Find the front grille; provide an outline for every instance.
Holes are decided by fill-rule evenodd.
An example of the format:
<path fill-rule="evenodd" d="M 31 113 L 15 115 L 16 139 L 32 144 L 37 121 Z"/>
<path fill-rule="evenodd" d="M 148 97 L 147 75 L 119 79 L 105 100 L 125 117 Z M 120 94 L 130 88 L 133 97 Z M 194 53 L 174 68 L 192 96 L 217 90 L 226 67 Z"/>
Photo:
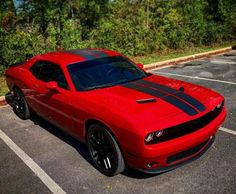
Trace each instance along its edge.
<path fill-rule="evenodd" d="M 151 142 L 145 144 L 153 144 L 153 142 L 158 143 L 173 139 L 189 134 L 198 130 L 202 128 L 208 124 L 212 121 L 222 112 L 224 105 L 224 100 L 221 104 L 220 108 L 216 108 L 205 115 L 201 117 L 194 120 L 192 120 L 176 126 L 164 129 L 162 136 L 157 138 L 158 137 L 154 137 L 154 140 Z"/>
<path fill-rule="evenodd" d="M 189 156 L 193 155 L 197 153 L 206 145 L 209 140 L 209 139 L 200 144 L 194 147 L 184 151 L 168 157 L 167 160 L 167 164 L 169 164 L 176 161 L 183 159 Z"/>

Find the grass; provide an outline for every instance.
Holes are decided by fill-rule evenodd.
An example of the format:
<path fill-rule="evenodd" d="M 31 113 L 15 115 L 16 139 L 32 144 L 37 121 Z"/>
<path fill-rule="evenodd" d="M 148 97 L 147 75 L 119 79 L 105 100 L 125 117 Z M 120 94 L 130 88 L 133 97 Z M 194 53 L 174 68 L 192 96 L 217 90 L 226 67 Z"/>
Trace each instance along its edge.
<path fill-rule="evenodd" d="M 8 91 L 8 88 L 4 77 L 0 77 L 0 96 L 4 96 Z"/>
<path fill-rule="evenodd" d="M 133 57 L 132 59 L 136 62 L 138 62 L 144 64 L 148 64 L 161 61 L 182 57 L 199 53 L 209 51 L 226 47 L 234 45 L 236 43 L 229 42 L 227 43 L 216 44 L 209 46 L 190 47 L 186 49 L 171 50 L 167 50 L 159 52 L 154 52 L 156 53 L 149 54 L 142 56 Z"/>

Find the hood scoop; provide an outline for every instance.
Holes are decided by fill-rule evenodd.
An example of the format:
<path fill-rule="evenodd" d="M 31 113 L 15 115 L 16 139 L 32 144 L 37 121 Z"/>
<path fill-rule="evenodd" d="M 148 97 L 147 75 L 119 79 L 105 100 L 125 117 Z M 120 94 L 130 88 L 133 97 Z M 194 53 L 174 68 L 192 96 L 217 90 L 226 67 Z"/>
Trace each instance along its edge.
<path fill-rule="evenodd" d="M 150 103 L 158 101 L 154 98 L 149 98 L 147 99 L 140 99 L 135 101 L 140 104 L 146 103 Z"/>

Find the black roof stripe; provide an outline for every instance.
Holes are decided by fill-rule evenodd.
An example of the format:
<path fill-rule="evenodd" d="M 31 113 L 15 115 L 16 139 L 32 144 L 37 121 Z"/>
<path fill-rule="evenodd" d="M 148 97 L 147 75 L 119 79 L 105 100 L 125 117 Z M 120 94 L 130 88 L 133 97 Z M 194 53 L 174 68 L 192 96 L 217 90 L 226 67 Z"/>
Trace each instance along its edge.
<path fill-rule="evenodd" d="M 161 91 L 168 92 L 168 93 L 173 95 L 185 101 L 201 112 L 205 110 L 206 108 L 203 104 L 196 99 L 187 94 L 183 92 L 172 88 L 167 86 L 156 83 L 151 82 L 146 80 L 138 80 L 137 83 L 143 84 L 159 90 Z"/>
<path fill-rule="evenodd" d="M 73 54 L 82 56 L 83 57 L 87 59 L 88 60 L 93 60 L 99 58 L 107 57 L 108 56 L 105 52 L 97 50 L 85 49 L 77 49 L 73 50 L 69 50 L 65 51 L 64 52 Z"/>
<path fill-rule="evenodd" d="M 67 51 L 63 51 L 71 54 L 79 55 L 87 59 L 88 60 L 92 60 L 97 58 L 93 55 L 92 55 L 89 53 L 83 50 L 71 50 Z"/>
<path fill-rule="evenodd" d="M 108 57 L 109 55 L 102 51 L 98 50 L 90 50 L 88 51 L 98 56 L 99 58 Z"/>
<path fill-rule="evenodd" d="M 188 104 L 185 102 L 179 99 L 174 96 L 166 94 L 160 91 L 147 87 L 140 85 L 135 84 L 135 82 L 132 82 L 128 83 L 122 85 L 125 87 L 131 89 L 137 90 L 137 91 L 145 93 L 153 96 L 156 97 L 160 98 L 165 101 L 173 105 L 181 110 L 187 114 L 192 116 L 198 114 L 197 110 L 196 110 Z"/>

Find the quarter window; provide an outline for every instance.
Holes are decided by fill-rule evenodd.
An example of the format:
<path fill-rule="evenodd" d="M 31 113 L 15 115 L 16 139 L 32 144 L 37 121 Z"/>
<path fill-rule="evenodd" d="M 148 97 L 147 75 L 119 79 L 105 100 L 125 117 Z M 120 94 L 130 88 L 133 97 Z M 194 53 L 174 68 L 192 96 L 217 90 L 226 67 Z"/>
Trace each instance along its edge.
<path fill-rule="evenodd" d="M 39 78 L 40 71 L 44 63 L 41 61 L 37 61 L 35 64 L 34 63 L 30 69 L 31 72 L 38 80 Z"/>
<path fill-rule="evenodd" d="M 58 65 L 50 62 L 44 61 L 37 61 L 30 69 L 31 73 L 38 79 L 45 82 L 55 81 L 57 82 L 59 87 L 66 89 L 68 89 L 68 85 L 62 70 L 61 69 Z"/>

